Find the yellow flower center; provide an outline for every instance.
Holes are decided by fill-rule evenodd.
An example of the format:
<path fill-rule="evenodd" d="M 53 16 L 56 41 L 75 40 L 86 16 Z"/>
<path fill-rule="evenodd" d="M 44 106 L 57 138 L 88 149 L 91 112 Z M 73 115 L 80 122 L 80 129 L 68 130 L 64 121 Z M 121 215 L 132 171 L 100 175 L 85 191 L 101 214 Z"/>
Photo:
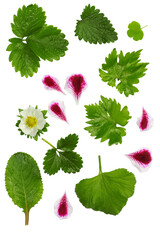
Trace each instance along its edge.
<path fill-rule="evenodd" d="M 35 127 L 37 124 L 37 119 L 35 117 L 29 116 L 28 116 L 26 120 L 26 125 L 31 128 Z"/>

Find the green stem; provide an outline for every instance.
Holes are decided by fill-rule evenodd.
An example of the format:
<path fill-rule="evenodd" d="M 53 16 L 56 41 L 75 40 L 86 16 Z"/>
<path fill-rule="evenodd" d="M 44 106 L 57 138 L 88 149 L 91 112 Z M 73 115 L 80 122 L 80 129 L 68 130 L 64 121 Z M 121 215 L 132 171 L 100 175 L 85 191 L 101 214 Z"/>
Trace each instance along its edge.
<path fill-rule="evenodd" d="M 101 156 L 100 155 L 98 156 L 99 162 L 99 174 L 102 174 L 102 170 L 101 161 Z"/>
<path fill-rule="evenodd" d="M 48 144 L 54 149 L 56 149 L 52 144 L 43 138 L 41 139 Z"/>
<path fill-rule="evenodd" d="M 29 223 L 29 213 L 28 209 L 25 213 L 25 225 L 28 225 Z"/>
<path fill-rule="evenodd" d="M 145 26 L 140 29 L 142 29 L 148 26 L 149 25 L 145 25 Z"/>

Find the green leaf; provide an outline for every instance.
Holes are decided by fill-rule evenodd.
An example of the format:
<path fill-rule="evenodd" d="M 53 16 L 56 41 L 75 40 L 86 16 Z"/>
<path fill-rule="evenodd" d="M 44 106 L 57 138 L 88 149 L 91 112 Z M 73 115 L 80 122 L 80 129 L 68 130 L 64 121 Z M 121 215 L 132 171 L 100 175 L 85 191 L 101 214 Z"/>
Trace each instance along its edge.
<path fill-rule="evenodd" d="M 61 160 L 59 156 L 57 155 L 56 150 L 57 149 L 52 149 L 48 150 L 44 158 L 44 164 L 43 162 L 44 168 L 44 172 L 50 174 L 48 175 L 52 175 L 56 173 L 60 170 L 61 166 Z"/>
<path fill-rule="evenodd" d="M 22 152 L 18 152 L 11 156 L 11 157 L 8 161 L 5 174 L 5 183 L 8 194 L 11 197 L 14 204 L 23 209 L 26 219 L 25 223 L 28 224 L 29 214 L 30 209 L 36 205 L 42 197 L 43 189 L 43 185 L 39 169 L 36 162 L 31 156 L 27 154 Z"/>
<path fill-rule="evenodd" d="M 13 33 L 17 36 L 23 38 L 28 36 L 41 29 L 45 23 L 46 18 L 45 13 L 41 7 L 39 7 L 35 4 L 32 4 L 28 6 L 23 6 L 21 10 L 19 7 L 17 14 L 18 15 L 14 15 L 14 23 L 11 24 Z"/>
<path fill-rule="evenodd" d="M 105 64 L 102 64 L 102 69 L 99 69 L 100 76 L 102 80 L 102 81 L 107 82 L 109 86 L 116 87 L 117 89 L 122 95 L 123 92 L 127 98 L 130 95 L 134 95 L 135 93 L 139 91 L 134 85 L 139 83 L 139 78 L 143 77 L 144 76 L 147 69 L 146 66 L 150 63 L 142 63 L 139 58 L 142 50 L 140 50 L 136 52 L 129 52 L 124 55 L 122 51 L 118 55 L 116 49 L 112 49 L 114 50 L 108 55 L 105 60 Z"/>
<path fill-rule="evenodd" d="M 143 31 L 142 30 L 141 26 L 138 22 L 134 21 L 132 22 L 128 25 L 128 29 L 129 29 L 127 32 L 128 37 L 133 38 L 133 40 L 138 41 L 138 40 L 142 40 L 144 35 Z"/>
<path fill-rule="evenodd" d="M 90 4 L 87 6 L 86 6 L 82 13 L 81 18 L 81 20 L 78 20 L 77 23 L 75 33 L 76 36 L 78 36 L 79 40 L 83 39 L 87 42 L 96 44 L 99 43 L 108 43 L 116 41 L 118 39 L 117 34 L 111 23 L 108 19 L 109 18 L 105 17 L 103 13 L 100 13 L 100 10 L 95 8 L 94 6 L 90 6 Z"/>
<path fill-rule="evenodd" d="M 79 137 L 78 139 L 78 135 L 74 134 L 69 134 L 66 138 L 62 138 L 59 140 L 58 140 L 57 144 L 57 148 L 65 151 L 71 151 L 75 149 L 77 145 Z"/>
<path fill-rule="evenodd" d="M 65 138 L 61 138 L 57 143 L 57 148 L 56 148 L 50 143 L 47 140 L 43 139 L 42 140 L 44 141 L 52 147 L 52 149 L 48 150 L 44 158 L 44 160 L 43 164 L 45 173 L 52 175 L 56 173 L 61 169 L 66 173 L 74 173 L 79 172 L 82 167 L 83 162 L 81 157 L 78 153 L 71 151 L 74 150 L 76 148 L 78 141 L 78 136 L 75 134 L 70 134 Z"/>
<path fill-rule="evenodd" d="M 40 60 L 29 47 L 26 43 L 22 42 L 22 40 L 18 38 L 13 38 L 9 40 L 12 43 L 8 46 L 7 51 L 11 51 L 10 55 L 9 56 L 9 61 L 12 62 L 12 66 L 16 68 L 15 69 L 16 72 L 20 71 L 22 78 L 23 76 L 27 77 L 30 76 L 30 77 L 34 76 L 32 75 L 37 72 L 40 66 L 39 62 Z"/>
<path fill-rule="evenodd" d="M 134 189 L 136 182 L 136 181 L 135 177 L 133 173 L 129 172 L 125 169 L 117 169 L 113 171 L 103 173 L 101 170 L 101 162 L 100 165 L 100 169 L 99 174 L 95 177 L 82 180 L 77 184 L 76 185 L 75 191 L 79 200 L 85 208 L 90 208 L 96 211 L 101 211 L 107 214 L 110 214 L 115 215 L 119 214 L 122 209 L 126 204 L 129 197 L 131 197 L 134 193 Z"/>
<path fill-rule="evenodd" d="M 130 118 L 127 106 L 125 106 L 121 111 L 121 105 L 114 100 L 105 98 L 106 97 L 101 96 L 101 101 L 99 101 L 99 104 L 95 104 L 87 105 L 85 106 L 87 114 L 87 118 L 91 119 L 90 120 L 86 122 L 91 125 L 85 128 L 85 130 L 86 130 L 92 135 L 90 136 L 95 136 L 95 139 L 101 138 L 101 142 L 103 142 L 107 140 L 109 140 L 108 144 L 110 145 L 108 146 L 115 144 L 122 143 L 122 137 L 126 135 L 126 131 L 125 128 L 119 126 L 125 126 Z"/>
<path fill-rule="evenodd" d="M 55 60 L 59 60 L 61 56 L 62 57 L 65 56 L 65 52 L 68 48 L 67 49 L 68 42 L 65 38 L 65 35 L 57 28 L 50 25 L 50 26 L 45 25 L 41 30 L 32 35 L 27 38 L 27 43 L 31 49 L 32 49 L 35 54 L 44 60 L 53 61 L 53 59 Z"/>

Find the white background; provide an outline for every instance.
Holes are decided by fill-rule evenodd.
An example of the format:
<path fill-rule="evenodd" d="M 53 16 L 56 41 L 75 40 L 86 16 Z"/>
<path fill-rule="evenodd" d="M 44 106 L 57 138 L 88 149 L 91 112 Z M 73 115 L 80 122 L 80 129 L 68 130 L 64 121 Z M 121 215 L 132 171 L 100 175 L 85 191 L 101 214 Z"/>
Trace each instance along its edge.
<path fill-rule="evenodd" d="M 141 0 L 130 1 L 126 0 L 99 1 L 93 0 L 67 0 L 27 1 L 17 0 L 5 0 L 0 3 L 0 26 L 1 31 L 0 44 L 0 107 L 1 150 L 0 171 L 0 239 L 7 239 L 26 240 L 33 239 L 65 239 L 120 239 L 126 240 L 139 239 L 159 239 L 160 191 L 160 157 L 159 150 L 160 122 L 159 65 L 159 13 L 158 0 L 147 1 Z M 28 5 L 36 2 L 46 13 L 47 18 L 46 23 L 56 26 L 64 32 L 69 42 L 68 50 L 65 57 L 53 62 L 41 61 L 39 71 L 31 78 L 20 77 L 20 73 L 16 73 L 8 60 L 9 54 L 6 50 L 8 39 L 14 37 L 10 24 L 13 20 L 13 16 L 23 4 Z M 48 115 L 49 128 L 43 137 L 55 145 L 58 139 L 72 133 L 77 133 L 79 137 L 79 143 L 76 150 L 83 158 L 84 164 L 80 172 L 75 174 L 66 174 L 60 171 L 52 177 L 43 172 L 43 158 L 49 146 L 39 138 L 37 142 L 20 135 L 15 126 L 17 120 L 18 108 L 26 109 L 29 105 L 33 106 L 38 105 L 40 109 L 47 109 L 49 103 L 54 100 L 64 101 L 66 114 L 69 124 Z M 95 176 L 98 172 L 98 154 L 102 156 L 102 168 L 104 172 L 124 167 L 135 174 L 137 181 L 135 192 L 119 215 L 113 216 L 87 209 L 81 205 L 74 191 L 76 184 L 82 179 Z M 5 189 L 4 175 L 7 162 L 11 155 L 20 151 L 28 153 L 35 158 L 41 171 L 44 187 L 43 199 L 30 211 L 29 227 L 24 225 L 24 214 L 20 208 L 13 204 Z M 100 101 L 100 95 L 107 97 L 115 98 L 122 106 L 127 105 L 132 117 L 127 126 L 127 134 L 122 144 L 109 147 L 107 141 L 103 143 L 91 137 L 88 132 L 84 130 L 86 119 L 84 105 Z M 115 88 L 110 87 L 100 79 L 98 69 L 115 46 L 118 51 L 126 52 L 143 49 L 141 56 L 142 62 L 149 62 L 147 74 L 141 79 L 138 85 L 139 93 L 127 98 L 119 93 Z M 74 35 L 75 26 L 85 6 L 90 3 L 100 9 L 111 21 L 118 34 L 118 41 L 109 44 L 95 45 L 80 41 Z M 67 77 L 74 73 L 80 73 L 85 76 L 88 86 L 77 105 L 71 94 L 64 95 L 54 91 L 47 91 L 42 84 L 43 75 L 49 74 L 57 78 L 63 90 Z M 146 172 L 140 173 L 124 155 L 146 147 L 151 150 L 153 158 L 152 167 Z M 63 195 L 65 191 L 73 208 L 73 213 L 69 219 L 61 220 L 53 212 L 55 201 Z M 128 24 L 134 20 L 138 21 L 142 26 L 149 25 L 144 30 L 144 40 L 136 42 L 129 38 L 126 33 Z M 149 131 L 141 132 L 136 124 L 137 119 L 141 114 L 143 107 L 148 111 L 154 120 L 153 126 Z"/>

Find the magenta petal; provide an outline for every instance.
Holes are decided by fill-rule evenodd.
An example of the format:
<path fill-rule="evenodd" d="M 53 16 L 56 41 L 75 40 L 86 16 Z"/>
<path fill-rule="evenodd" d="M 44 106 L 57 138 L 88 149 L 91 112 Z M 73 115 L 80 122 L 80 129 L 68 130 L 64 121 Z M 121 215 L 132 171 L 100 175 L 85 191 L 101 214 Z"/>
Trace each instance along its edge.
<path fill-rule="evenodd" d="M 56 102 L 52 102 L 49 106 L 49 113 L 57 118 L 61 119 L 62 120 L 67 122 L 66 116 L 65 116 L 63 108 L 62 103 Z"/>
<path fill-rule="evenodd" d="M 138 125 L 141 130 L 141 131 L 148 130 L 151 126 L 151 119 L 149 115 L 143 107 L 142 115 L 138 120 L 137 125 L 138 123 Z"/>
<path fill-rule="evenodd" d="M 50 76 L 51 75 L 46 75 L 43 79 L 42 81 L 46 88 L 49 89 L 54 89 L 55 90 L 63 93 L 63 90 L 62 92 L 61 88 L 58 83 L 57 79 Z"/>
<path fill-rule="evenodd" d="M 73 209 L 69 202 L 67 198 L 66 193 L 65 193 L 61 199 L 56 202 L 54 209 L 55 209 L 55 213 L 58 217 L 62 219 L 67 218 L 69 217 L 73 210 Z"/>
<path fill-rule="evenodd" d="M 143 150 L 140 150 L 136 152 L 129 154 L 125 155 L 127 156 L 131 159 L 134 165 L 140 169 L 144 169 L 150 166 L 152 159 L 152 157 L 150 151 L 146 149 L 141 149 Z"/>
<path fill-rule="evenodd" d="M 69 88 L 74 95 L 77 101 L 78 101 L 80 96 L 81 96 L 83 90 L 84 90 L 87 85 L 87 84 L 84 78 L 81 74 L 75 74 L 68 78 L 66 86 Z"/>

